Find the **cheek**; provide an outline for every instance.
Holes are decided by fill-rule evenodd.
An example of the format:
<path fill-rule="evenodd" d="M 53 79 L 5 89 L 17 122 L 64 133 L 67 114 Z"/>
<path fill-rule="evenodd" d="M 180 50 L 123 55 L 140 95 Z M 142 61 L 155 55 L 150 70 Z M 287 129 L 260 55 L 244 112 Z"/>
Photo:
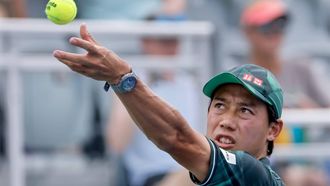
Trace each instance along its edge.
<path fill-rule="evenodd" d="M 264 126 L 259 123 L 260 124 L 252 123 L 248 123 L 250 124 L 242 125 L 241 124 L 240 129 L 243 137 L 244 136 L 252 140 L 258 141 L 262 140 L 263 141 L 267 138 L 268 128 Z"/>

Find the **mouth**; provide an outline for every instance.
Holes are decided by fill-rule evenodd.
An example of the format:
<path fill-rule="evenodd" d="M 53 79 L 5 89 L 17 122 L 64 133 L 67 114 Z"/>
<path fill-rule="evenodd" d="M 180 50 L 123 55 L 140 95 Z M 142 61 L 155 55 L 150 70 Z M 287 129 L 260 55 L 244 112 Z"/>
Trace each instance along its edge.
<path fill-rule="evenodd" d="M 224 149 L 228 150 L 233 148 L 236 142 L 231 136 L 225 135 L 220 135 L 222 134 L 218 135 L 215 138 L 215 143 L 220 147 Z"/>

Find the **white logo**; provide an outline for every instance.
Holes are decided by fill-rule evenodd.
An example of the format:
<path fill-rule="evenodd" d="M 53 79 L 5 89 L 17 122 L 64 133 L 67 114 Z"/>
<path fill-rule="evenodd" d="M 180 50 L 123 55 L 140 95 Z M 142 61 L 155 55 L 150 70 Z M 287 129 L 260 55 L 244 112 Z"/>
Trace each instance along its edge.
<path fill-rule="evenodd" d="M 223 154 L 223 155 L 225 158 L 228 164 L 229 163 L 235 165 L 236 165 L 236 155 L 220 148 L 220 149 Z"/>
<path fill-rule="evenodd" d="M 244 74 L 243 77 L 243 79 L 247 81 L 252 82 L 257 85 L 260 86 L 262 86 L 263 82 L 261 79 L 257 78 L 250 74 Z"/>

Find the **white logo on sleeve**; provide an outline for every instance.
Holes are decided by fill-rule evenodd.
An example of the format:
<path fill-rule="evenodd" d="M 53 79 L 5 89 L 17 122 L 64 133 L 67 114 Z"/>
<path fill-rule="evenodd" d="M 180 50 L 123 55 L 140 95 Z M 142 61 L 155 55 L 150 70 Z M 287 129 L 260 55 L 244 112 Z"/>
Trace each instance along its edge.
<path fill-rule="evenodd" d="M 223 155 L 225 158 L 228 164 L 229 163 L 235 165 L 236 165 L 236 155 L 220 148 L 220 149 L 223 154 Z"/>

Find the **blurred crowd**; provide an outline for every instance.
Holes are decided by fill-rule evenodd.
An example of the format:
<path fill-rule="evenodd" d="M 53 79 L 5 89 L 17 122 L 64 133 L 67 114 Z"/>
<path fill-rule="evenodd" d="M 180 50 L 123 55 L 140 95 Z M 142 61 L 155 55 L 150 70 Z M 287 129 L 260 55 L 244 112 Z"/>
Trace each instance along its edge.
<path fill-rule="evenodd" d="M 78 8 L 78 19 L 135 20 L 156 22 L 169 21 L 173 22 L 184 21 L 209 21 L 216 27 L 212 39 L 212 73 L 243 63 L 253 63 L 269 69 L 279 79 L 284 91 L 284 107 L 289 108 L 330 108 L 330 75 L 330 39 L 329 30 L 330 16 L 326 11 L 330 4 L 322 0 L 308 1 L 252 0 L 248 1 L 240 0 L 223 1 L 215 0 L 142 0 L 138 1 L 128 0 L 76 0 Z M 128 114 L 115 95 L 100 93 L 102 84 L 65 72 L 50 72 L 52 73 L 24 74 L 24 103 L 25 149 L 28 154 L 56 152 L 60 149 L 72 153 L 80 153 L 91 159 L 99 158 L 105 160 L 110 155 L 111 169 L 115 169 L 117 179 L 112 181 L 112 185 L 147 186 L 191 185 L 187 171 L 174 162 L 169 156 L 159 150 L 136 128 Z M 195 116 L 197 103 L 193 101 L 199 98 L 194 93 L 198 91 L 191 73 L 170 70 L 150 71 L 141 70 L 136 72 L 149 83 L 155 92 L 180 110 L 194 128 L 199 129 Z M 329 179 L 330 173 L 326 168 L 330 161 L 321 166 L 305 161 L 278 161 L 274 159 L 274 165 L 288 186 L 301 186 L 306 185 L 323 186 L 330 185 Z M 43 0 L 0 0 L 0 17 L 45 18 L 44 11 L 47 1 Z M 176 56 L 181 45 L 178 38 L 150 36 L 141 38 L 140 45 L 142 54 L 148 56 Z M 328 140 L 330 128 L 318 129 L 299 127 L 286 127 L 277 143 L 298 143 Z M 0 154 L 5 155 L 5 101 L 0 98 Z M 174 88 L 182 90 L 180 94 L 170 92 Z M 0 96 L 4 98 L 4 94 L 0 89 Z M 0 82 L 0 86 L 4 87 L 5 83 Z M 63 100 L 67 101 L 63 107 Z M 48 105 L 52 105 L 51 110 Z"/>

